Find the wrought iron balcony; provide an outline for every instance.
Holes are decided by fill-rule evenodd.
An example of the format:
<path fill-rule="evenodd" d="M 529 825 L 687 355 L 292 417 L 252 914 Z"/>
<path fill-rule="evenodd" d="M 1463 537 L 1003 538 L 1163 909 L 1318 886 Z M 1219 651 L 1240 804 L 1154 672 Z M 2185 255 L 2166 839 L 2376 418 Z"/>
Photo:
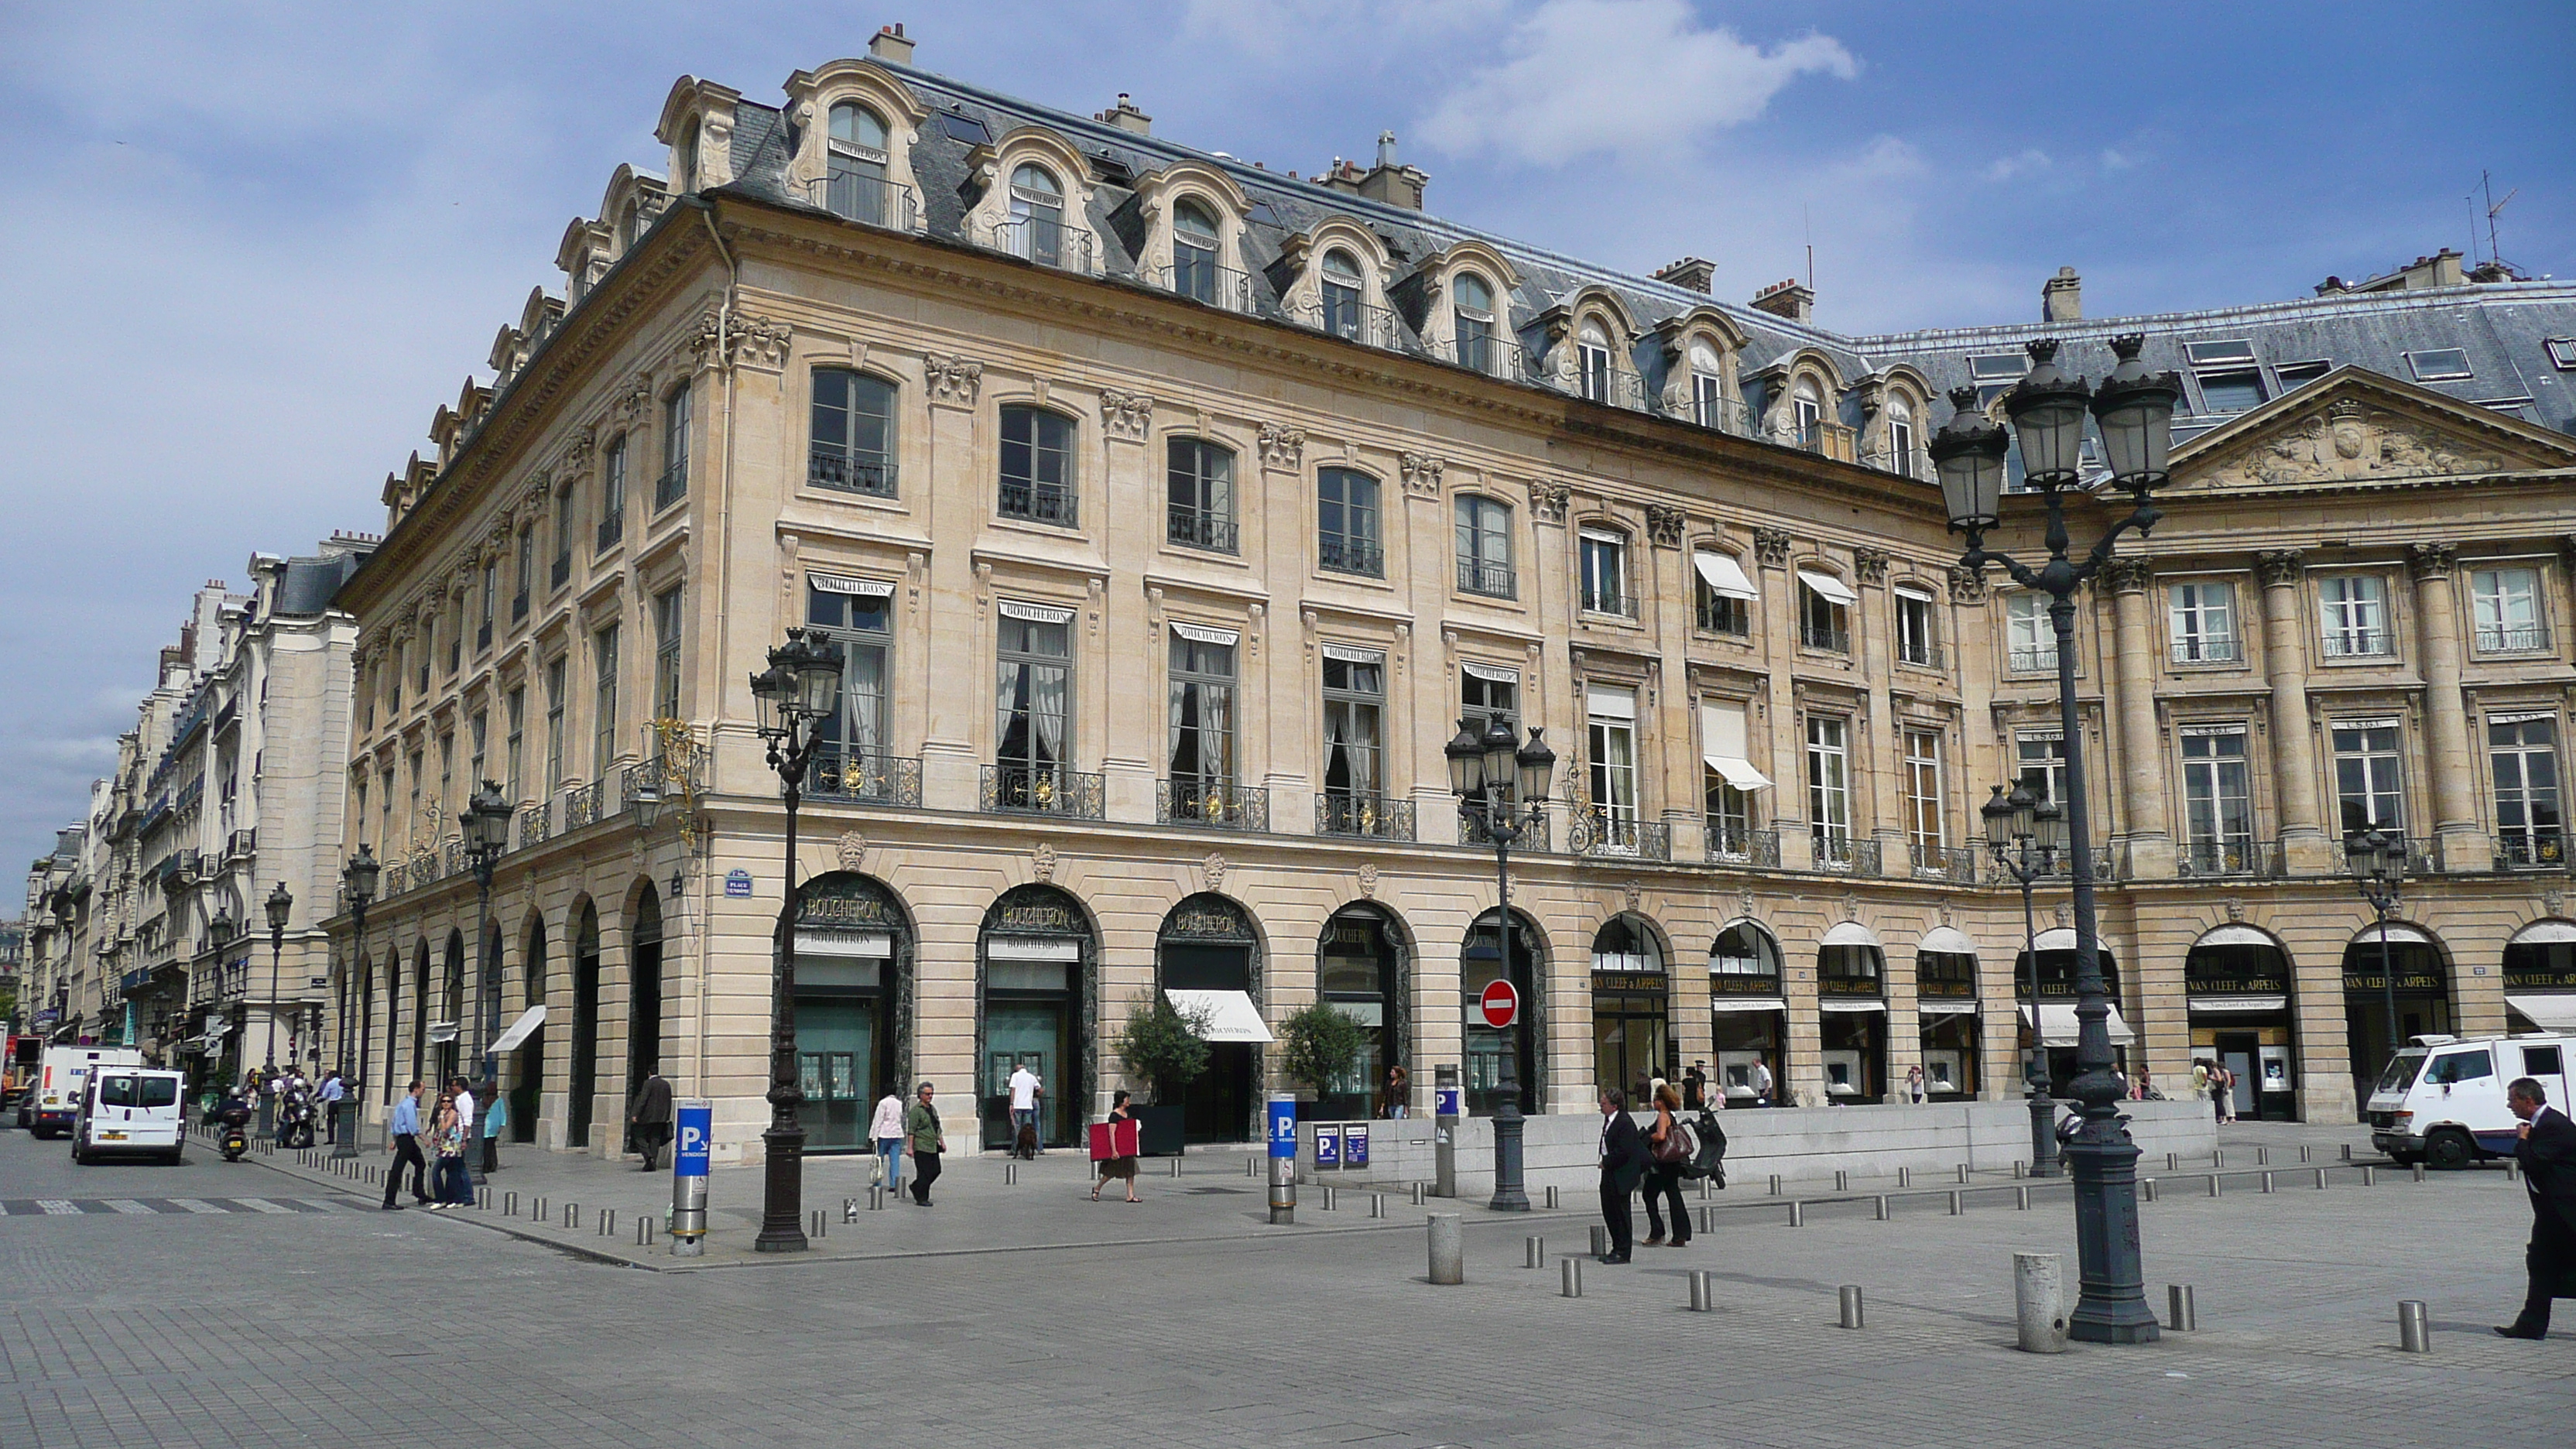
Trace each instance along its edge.
<path fill-rule="evenodd" d="M 2178 873 L 2185 877 L 2276 877 L 2281 874 L 2281 854 L 2278 842 L 2253 840 L 2247 836 L 2185 841 L 2177 852 Z"/>
<path fill-rule="evenodd" d="M 1779 837 L 1776 829 L 1752 829 L 1728 826 L 1712 820 L 1707 826 L 1708 856 L 1713 862 L 1759 868 L 1777 868 L 1779 864 Z"/>
<path fill-rule="evenodd" d="M 228 837 L 224 857 L 227 863 L 251 858 L 256 854 L 257 832 L 254 828 L 233 830 Z"/>
<path fill-rule="evenodd" d="M 1915 863 L 1915 875 L 1926 878 L 1942 879 L 1955 884 L 1977 885 L 1983 876 L 1987 851 L 1976 847 L 1947 847 L 1925 858 L 1919 855 Z"/>
<path fill-rule="evenodd" d="M 1850 651 L 1848 626 L 1823 624 L 1804 620 L 1801 627 L 1801 641 L 1807 649 L 1847 655 Z"/>
<path fill-rule="evenodd" d="M 1207 262 L 1180 261 L 1160 268 L 1157 279 L 1163 289 L 1182 297 L 1229 311 L 1248 312 L 1252 310 L 1251 279 L 1247 274 Z"/>
<path fill-rule="evenodd" d="M 1349 836 L 1408 842 L 1415 839 L 1415 808 L 1412 801 L 1343 792 L 1321 792 L 1315 795 L 1316 831 L 1321 835 Z"/>
<path fill-rule="evenodd" d="M 1543 810 L 1514 842 L 1514 849 L 1524 852 L 1550 852 L 1553 848 L 1553 822 L 1550 814 Z M 1470 812 L 1462 812 L 1460 818 L 1460 840 L 1464 845 L 1492 846 L 1493 838 L 1480 815 Z"/>
<path fill-rule="evenodd" d="M 595 781 L 574 788 L 564 798 L 563 829 L 567 834 L 597 822 L 601 817 L 602 785 Z"/>
<path fill-rule="evenodd" d="M 1045 764 L 1006 763 L 982 766 L 979 790 L 979 809 L 989 813 L 1027 813 L 1093 820 L 1105 819 L 1105 778 L 1102 774 L 1072 771 Z"/>
<path fill-rule="evenodd" d="M 1857 847 L 1865 842 L 1856 841 L 1846 830 L 1811 828 L 1811 853 L 1814 867 L 1821 870 L 1854 871 Z"/>
<path fill-rule="evenodd" d="M 1231 554 L 1238 552 L 1238 536 L 1236 520 L 1217 511 L 1179 503 L 1167 504 L 1167 540 L 1176 545 Z"/>
<path fill-rule="evenodd" d="M 838 444 L 815 442 L 809 446 L 807 482 L 812 486 L 868 496 L 891 498 L 896 496 L 897 466 L 894 460 L 880 453 L 852 449 Z"/>
<path fill-rule="evenodd" d="M 2556 828 L 2502 830 L 2497 836 L 2495 858 L 2498 871 L 2565 871 L 2568 867 L 2569 857 L 2564 833 Z"/>
<path fill-rule="evenodd" d="M 2014 673 L 2054 673 L 2058 666 L 2057 651 L 2052 647 L 2041 649 L 2013 649 L 2008 651 L 2008 669 Z"/>
<path fill-rule="evenodd" d="M 1269 828 L 1268 792 L 1261 787 L 1246 787 L 1223 779 L 1182 777 L 1157 781 L 1157 823 L 1182 824 L 1266 833 Z"/>
<path fill-rule="evenodd" d="M 1639 616 L 1639 600 L 1632 594 L 1602 591 L 1587 591 L 1581 600 L 1582 612 L 1636 620 Z"/>
<path fill-rule="evenodd" d="M 1685 405 L 1685 419 L 1698 426 L 1740 437 L 1749 437 L 1755 431 L 1756 420 L 1750 408 L 1740 400 L 1722 397 L 1710 398 L 1693 397 Z"/>
<path fill-rule="evenodd" d="M 1615 812 L 1597 805 L 1578 805 L 1569 812 L 1567 846 L 1571 853 L 1593 857 L 1625 857 L 1662 861 L 1671 858 L 1669 828 L 1661 822 L 1642 822 L 1631 812 Z"/>
<path fill-rule="evenodd" d="M 1000 485 L 998 511 L 1002 516 L 1068 528 L 1078 526 L 1077 495 L 1069 488 L 1051 485 L 1037 485 L 1006 479 Z"/>
<path fill-rule="evenodd" d="M 846 170 L 836 170 L 825 176 L 801 183 L 802 199 L 839 217 L 871 226 L 903 231 L 918 231 L 920 211 L 917 194 L 911 187 L 884 178 Z"/>
<path fill-rule="evenodd" d="M 1512 565 L 1462 557 L 1457 560 L 1458 589 L 1463 592 L 1507 599 L 1516 598 L 1516 577 Z"/>
<path fill-rule="evenodd" d="M 1399 336 L 1395 314 L 1388 309 L 1359 303 L 1340 302 L 1319 296 L 1301 301 L 1285 310 L 1289 317 L 1303 326 L 1367 346 L 1394 348 Z"/>
<path fill-rule="evenodd" d="M 1746 600 L 1716 594 L 1703 585 L 1696 589 L 1695 626 L 1699 631 L 1738 638 L 1750 638 L 1750 609 Z"/>
<path fill-rule="evenodd" d="M 1897 653 L 1899 662 L 1911 666 L 1934 669 L 1946 669 L 1946 655 L 1941 645 L 1935 641 L 1922 640 L 1909 642 L 1900 641 Z"/>
<path fill-rule="evenodd" d="M 899 807 L 918 807 L 921 802 L 921 761 L 917 758 L 893 756 L 882 751 L 852 750 L 826 746 L 818 750 L 809 765 L 805 790 L 810 798 Z"/>
<path fill-rule="evenodd" d="M 1526 355 L 1517 342 L 1502 337 L 1489 335 L 1480 337 L 1454 338 L 1435 343 L 1431 349 L 1437 357 L 1486 375 L 1513 381 L 1528 381 L 1530 375 Z"/>
<path fill-rule="evenodd" d="M 2176 638 L 2170 644 L 2171 663 L 2181 666 L 2238 662 L 2242 657 L 2240 642 L 2235 636 L 2204 635 Z"/>
<path fill-rule="evenodd" d="M 1068 228 L 1060 221 L 1031 216 L 1007 219 L 988 226 L 982 242 L 989 248 L 1044 266 L 1088 274 L 1093 271 L 1092 238 L 1088 232 Z"/>
<path fill-rule="evenodd" d="M 2536 652 L 2550 648 L 2550 637 L 2545 625 L 2531 624 L 2512 626 L 2479 626 L 2475 632 L 2475 648 L 2480 654 Z"/>
<path fill-rule="evenodd" d="M 1319 567 L 1325 570 L 1376 578 L 1383 577 L 1384 564 L 1382 547 L 1375 539 L 1342 534 L 1324 533 L 1318 537 Z"/>
<path fill-rule="evenodd" d="M 572 566 L 572 558 L 568 549 L 553 559 L 550 569 L 550 587 L 560 588 L 567 584 L 571 576 Z"/>
<path fill-rule="evenodd" d="M 2333 628 L 2325 631 L 2322 640 L 2324 656 L 2332 658 L 2386 657 L 2394 653 L 2391 637 L 2385 630 L 2360 628 Z"/>
<path fill-rule="evenodd" d="M 2415 877 L 2437 873 L 2436 841 L 2427 837 L 2396 837 L 2396 843 L 2403 849 L 2406 873 Z M 2330 839 L 2329 844 L 2334 869 L 2339 872 L 2348 870 L 2346 843 L 2343 839 Z"/>
<path fill-rule="evenodd" d="M 625 519 L 622 509 L 608 513 L 600 519 L 596 532 L 596 553 L 605 553 L 622 542 L 625 529 Z"/>
<path fill-rule="evenodd" d="M 538 801 L 523 806 L 518 813 L 518 848 L 525 849 L 545 841 L 552 836 L 552 801 Z"/>
<path fill-rule="evenodd" d="M 657 514 L 684 499 L 687 493 L 688 473 L 686 460 L 684 456 L 671 461 L 657 478 L 654 491 L 654 509 Z"/>
<path fill-rule="evenodd" d="M 525 620 L 529 611 L 530 603 L 530 595 L 527 590 L 522 589 L 513 595 L 510 612 L 511 622 L 516 624 Z"/>

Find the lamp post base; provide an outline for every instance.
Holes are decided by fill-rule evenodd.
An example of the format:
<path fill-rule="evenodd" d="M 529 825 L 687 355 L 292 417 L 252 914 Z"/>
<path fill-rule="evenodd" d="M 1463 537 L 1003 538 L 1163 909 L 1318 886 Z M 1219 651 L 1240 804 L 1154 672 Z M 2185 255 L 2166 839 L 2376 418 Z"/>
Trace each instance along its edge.
<path fill-rule="evenodd" d="M 2031 1177 L 2054 1177 L 2061 1174 L 2060 1156 L 2055 1130 L 2057 1100 L 2034 1087 L 2027 1099 L 2031 1120 L 2032 1142 Z"/>
<path fill-rule="evenodd" d="M 1503 1089 L 1511 1094 L 1497 1111 L 1493 1121 L 1494 1136 L 1495 1190 L 1488 1205 L 1490 1210 L 1501 1212 L 1529 1212 L 1531 1205 L 1524 1186 L 1523 1170 L 1524 1118 L 1517 1105 L 1517 1084 L 1506 1081 Z"/>
<path fill-rule="evenodd" d="M 2135 1165 L 2141 1154 L 2117 1119 L 2088 1121 L 2082 1134 L 2068 1145 L 2064 1155 L 2074 1190 L 2079 1252 L 2080 1300 L 2069 1317 L 2069 1336 L 2078 1341 L 2111 1344 L 2144 1344 L 2159 1340 L 2159 1324 L 2145 1297 L 2139 1235 Z"/>
<path fill-rule="evenodd" d="M 810 1245 L 803 1228 L 801 1202 L 801 1155 L 806 1135 L 800 1127 L 772 1127 L 763 1133 L 766 1158 L 762 1226 L 753 1246 L 757 1252 L 781 1253 L 806 1251 Z"/>

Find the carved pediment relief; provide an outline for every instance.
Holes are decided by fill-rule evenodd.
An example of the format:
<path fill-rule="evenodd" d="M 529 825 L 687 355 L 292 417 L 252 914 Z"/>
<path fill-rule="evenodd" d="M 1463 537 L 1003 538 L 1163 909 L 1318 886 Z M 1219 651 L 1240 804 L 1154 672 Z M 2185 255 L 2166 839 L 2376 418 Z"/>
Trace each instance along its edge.
<path fill-rule="evenodd" d="M 2576 442 L 2429 390 L 2349 368 L 2266 405 L 2175 449 L 2171 467 L 2179 486 L 2215 488 L 2320 485 L 2472 476 L 2499 472 L 2576 466 Z"/>

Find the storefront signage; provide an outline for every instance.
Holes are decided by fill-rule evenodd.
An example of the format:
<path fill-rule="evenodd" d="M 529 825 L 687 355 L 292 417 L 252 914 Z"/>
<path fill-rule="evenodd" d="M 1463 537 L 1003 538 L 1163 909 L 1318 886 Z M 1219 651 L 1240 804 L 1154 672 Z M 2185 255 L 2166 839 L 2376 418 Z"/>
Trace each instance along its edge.
<path fill-rule="evenodd" d="M 747 870 L 736 869 L 729 872 L 725 877 L 724 886 L 725 895 L 729 898 L 749 898 L 753 893 L 753 878 Z"/>
<path fill-rule="evenodd" d="M 2400 993 L 2441 993 L 2447 988 L 2443 976 L 2437 972 L 2410 972 L 2400 971 L 2393 988 Z M 2347 971 L 2343 976 L 2345 990 L 2349 993 L 2383 991 L 2384 974 L 2376 971 L 2359 972 Z"/>
<path fill-rule="evenodd" d="M 1001 908 L 987 927 L 990 931 L 1003 934 L 1081 935 L 1086 933 L 1083 923 L 1073 910 L 1063 905 L 1051 903 L 1020 903 Z"/>
<path fill-rule="evenodd" d="M 2503 974 L 2505 989 L 2509 991 L 2558 992 L 2576 991 L 2576 964 L 2562 964 L 2554 968 L 2548 964 L 2526 965 L 2513 959 L 2515 954 L 2509 947 Z M 2564 956 L 2556 958 L 2564 963 Z"/>
<path fill-rule="evenodd" d="M 1746 975 L 1725 973 L 1710 975 L 1710 989 L 1713 996 L 1739 996 L 1776 997 L 1782 994 L 1780 977 L 1776 973 L 1759 975 Z"/>
<path fill-rule="evenodd" d="M 1164 937 L 1250 942 L 1255 937 L 1238 910 L 1223 902 L 1204 902 L 1179 908 L 1167 919 L 1162 933 Z"/>
<path fill-rule="evenodd" d="M 801 925 L 835 925 L 892 928 L 901 925 L 899 916 L 880 890 L 867 882 L 855 878 L 808 885 L 798 918 Z"/>
<path fill-rule="evenodd" d="M 2289 986 L 2286 976 L 2272 972 L 2222 972 L 2192 971 L 2187 974 L 2187 992 L 2193 996 L 2255 996 L 2288 994 Z"/>
<path fill-rule="evenodd" d="M 1663 973 L 1621 972 L 1594 972 L 1591 986 L 1595 994 L 1611 993 L 1662 996 L 1668 993 L 1669 986 L 1668 979 Z"/>

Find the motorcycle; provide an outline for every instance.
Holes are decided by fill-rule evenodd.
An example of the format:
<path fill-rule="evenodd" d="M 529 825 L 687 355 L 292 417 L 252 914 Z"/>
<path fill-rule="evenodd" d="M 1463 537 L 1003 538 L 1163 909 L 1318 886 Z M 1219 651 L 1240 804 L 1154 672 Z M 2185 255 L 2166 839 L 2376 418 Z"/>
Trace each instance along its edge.
<path fill-rule="evenodd" d="M 249 1150 L 248 1126 L 253 1110 L 246 1102 L 235 1099 L 226 1102 L 219 1112 L 221 1127 L 217 1145 L 225 1162 L 240 1162 Z"/>
<path fill-rule="evenodd" d="M 290 1088 L 281 1095 L 276 1130 L 279 1144 L 290 1149 L 309 1149 L 316 1140 L 316 1113 L 308 1093 L 299 1086 Z"/>

